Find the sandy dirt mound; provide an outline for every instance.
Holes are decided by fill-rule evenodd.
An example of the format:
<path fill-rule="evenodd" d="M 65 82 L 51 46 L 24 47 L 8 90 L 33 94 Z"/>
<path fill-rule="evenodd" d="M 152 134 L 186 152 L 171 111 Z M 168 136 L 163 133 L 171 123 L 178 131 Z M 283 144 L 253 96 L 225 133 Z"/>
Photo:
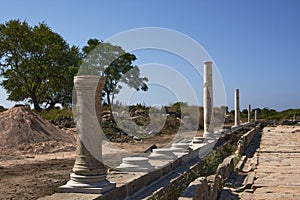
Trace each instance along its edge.
<path fill-rule="evenodd" d="M 59 129 L 54 126 L 49 122 L 43 119 L 33 112 L 27 106 L 18 107 L 12 108 L 4 112 L 0 113 L 0 149 L 2 153 L 16 151 L 20 151 L 28 153 L 51 153 L 61 151 L 70 151 L 75 149 L 75 141 L 74 136 L 63 131 Z"/>

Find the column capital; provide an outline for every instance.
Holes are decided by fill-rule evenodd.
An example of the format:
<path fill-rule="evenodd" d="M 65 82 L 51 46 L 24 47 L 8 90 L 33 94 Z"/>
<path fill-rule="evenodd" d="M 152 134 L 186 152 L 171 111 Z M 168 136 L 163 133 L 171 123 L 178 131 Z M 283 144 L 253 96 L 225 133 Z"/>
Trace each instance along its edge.
<path fill-rule="evenodd" d="M 86 93 L 94 93 L 96 90 L 98 86 L 100 80 L 100 84 L 104 84 L 104 77 L 99 76 L 95 75 L 82 75 L 80 76 L 75 76 L 74 79 L 74 86 L 77 92 Z"/>
<path fill-rule="evenodd" d="M 204 64 L 212 64 L 214 62 L 210 61 L 205 61 Z"/>

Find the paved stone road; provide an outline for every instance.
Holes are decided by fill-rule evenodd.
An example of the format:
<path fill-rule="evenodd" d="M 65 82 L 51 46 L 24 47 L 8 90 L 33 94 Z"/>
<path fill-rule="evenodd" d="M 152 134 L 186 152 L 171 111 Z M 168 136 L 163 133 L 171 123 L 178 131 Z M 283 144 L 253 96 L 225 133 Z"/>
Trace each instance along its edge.
<path fill-rule="evenodd" d="M 291 199 L 300 199 L 300 131 L 300 127 L 284 126 L 278 126 L 276 127 L 265 127 L 263 131 L 260 149 L 258 149 L 258 165 L 256 171 L 256 179 L 252 187 L 255 191 L 252 193 L 245 192 L 241 195 L 241 199 L 268 199 L 277 200 L 282 199 L 286 200 Z"/>

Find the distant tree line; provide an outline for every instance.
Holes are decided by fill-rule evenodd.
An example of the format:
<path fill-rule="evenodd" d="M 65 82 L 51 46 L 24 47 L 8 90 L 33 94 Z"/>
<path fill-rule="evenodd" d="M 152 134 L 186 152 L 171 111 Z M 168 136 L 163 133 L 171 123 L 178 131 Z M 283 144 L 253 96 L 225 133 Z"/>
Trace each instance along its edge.
<path fill-rule="evenodd" d="M 285 120 L 291 120 L 295 115 L 296 119 L 300 120 L 300 109 L 289 109 L 282 111 L 277 111 L 277 110 L 265 107 L 266 108 L 255 108 L 251 110 L 251 118 L 254 119 L 255 111 L 257 111 L 258 119 L 261 120 L 274 120 L 280 123 Z M 240 113 L 240 117 L 245 121 L 247 121 L 248 115 L 248 111 L 247 109 L 243 109 Z M 227 113 L 232 115 L 233 117 L 235 113 L 234 109 L 229 112 L 227 112 Z"/>
<path fill-rule="evenodd" d="M 146 82 L 148 81 L 146 77 L 140 77 L 140 72 L 138 67 L 132 63 L 137 59 L 135 55 L 125 52 L 121 47 L 106 43 L 97 39 L 91 39 L 87 41 L 87 45 L 80 49 L 79 47 L 69 45 L 62 37 L 43 22 L 37 25 L 31 26 L 25 21 L 15 20 L 10 20 L 0 25 L 0 76 L 4 79 L 0 84 L 8 92 L 8 100 L 19 102 L 24 101 L 33 104 L 34 108 L 37 112 L 53 109 L 56 104 L 60 104 L 64 107 L 70 106 L 72 102 L 73 78 L 78 72 L 82 74 L 90 73 L 90 71 L 84 71 L 84 69 L 92 68 L 106 79 L 105 86 L 102 92 L 107 104 L 111 104 L 115 95 L 116 95 L 122 87 L 117 84 L 122 82 L 137 90 L 142 90 L 146 91 L 148 88 Z M 80 66 L 82 66 L 83 71 L 79 72 Z M 89 56 L 91 52 L 93 56 Z"/>

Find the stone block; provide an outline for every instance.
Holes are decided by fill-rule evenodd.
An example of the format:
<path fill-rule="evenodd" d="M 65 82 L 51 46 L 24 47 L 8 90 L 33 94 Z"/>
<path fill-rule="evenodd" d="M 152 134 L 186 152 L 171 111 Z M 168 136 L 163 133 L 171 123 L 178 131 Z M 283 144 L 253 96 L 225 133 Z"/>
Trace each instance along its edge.
<path fill-rule="evenodd" d="M 161 171 L 159 170 L 155 170 L 151 172 L 150 172 L 147 174 L 146 174 L 143 176 L 144 184 L 147 186 L 151 184 L 155 181 L 161 178 Z"/>
<path fill-rule="evenodd" d="M 220 163 L 217 169 L 217 174 L 221 176 L 224 180 L 228 178 L 229 178 L 229 177 L 231 173 L 234 169 L 234 160 L 233 162 L 234 156 L 230 156 L 226 158 L 225 158 L 221 164 Z"/>
<path fill-rule="evenodd" d="M 127 193 L 127 189 L 126 185 L 122 185 L 122 186 L 115 188 L 115 189 L 104 194 L 102 198 L 101 196 L 101 200 L 115 200 L 124 199 L 126 198 L 128 194 Z"/>
<path fill-rule="evenodd" d="M 170 162 L 169 164 L 168 164 L 164 166 L 160 169 L 161 173 L 161 176 L 163 176 L 171 172 L 172 171 L 172 167 Z"/>
<path fill-rule="evenodd" d="M 50 196 L 47 196 L 39 198 L 39 200 L 59 200 L 57 199 L 66 200 L 75 200 L 73 199 L 80 200 L 93 200 L 102 199 L 103 195 L 101 194 L 90 194 L 72 193 L 56 193 Z"/>
<path fill-rule="evenodd" d="M 144 177 L 143 175 L 142 177 L 140 177 L 134 180 L 129 183 L 126 184 L 127 192 L 128 196 L 130 196 L 137 192 L 139 190 L 143 188 L 144 186 L 145 188 Z"/>
<path fill-rule="evenodd" d="M 217 199 L 219 191 L 220 192 L 222 188 L 222 179 L 220 175 L 212 175 L 207 177 L 208 184 L 208 188 L 209 198 L 207 199 L 215 200 Z"/>
<path fill-rule="evenodd" d="M 177 169 L 181 166 L 183 162 L 181 158 L 178 158 L 178 159 L 170 163 L 171 167 L 171 170 L 173 170 Z"/>
<path fill-rule="evenodd" d="M 208 183 L 206 177 L 201 177 L 197 178 L 194 182 L 196 182 L 197 186 L 196 191 L 194 195 L 194 200 L 204 200 L 208 199 Z"/>
<path fill-rule="evenodd" d="M 246 156 L 242 156 L 241 160 L 239 161 L 235 168 L 236 168 L 237 171 L 242 171 L 242 170 L 247 159 L 247 157 Z"/>
<path fill-rule="evenodd" d="M 208 185 L 206 177 L 199 177 L 189 184 L 189 185 L 184 191 L 181 195 L 179 199 L 180 200 L 185 200 L 189 199 L 198 200 L 207 200 L 208 198 Z"/>

